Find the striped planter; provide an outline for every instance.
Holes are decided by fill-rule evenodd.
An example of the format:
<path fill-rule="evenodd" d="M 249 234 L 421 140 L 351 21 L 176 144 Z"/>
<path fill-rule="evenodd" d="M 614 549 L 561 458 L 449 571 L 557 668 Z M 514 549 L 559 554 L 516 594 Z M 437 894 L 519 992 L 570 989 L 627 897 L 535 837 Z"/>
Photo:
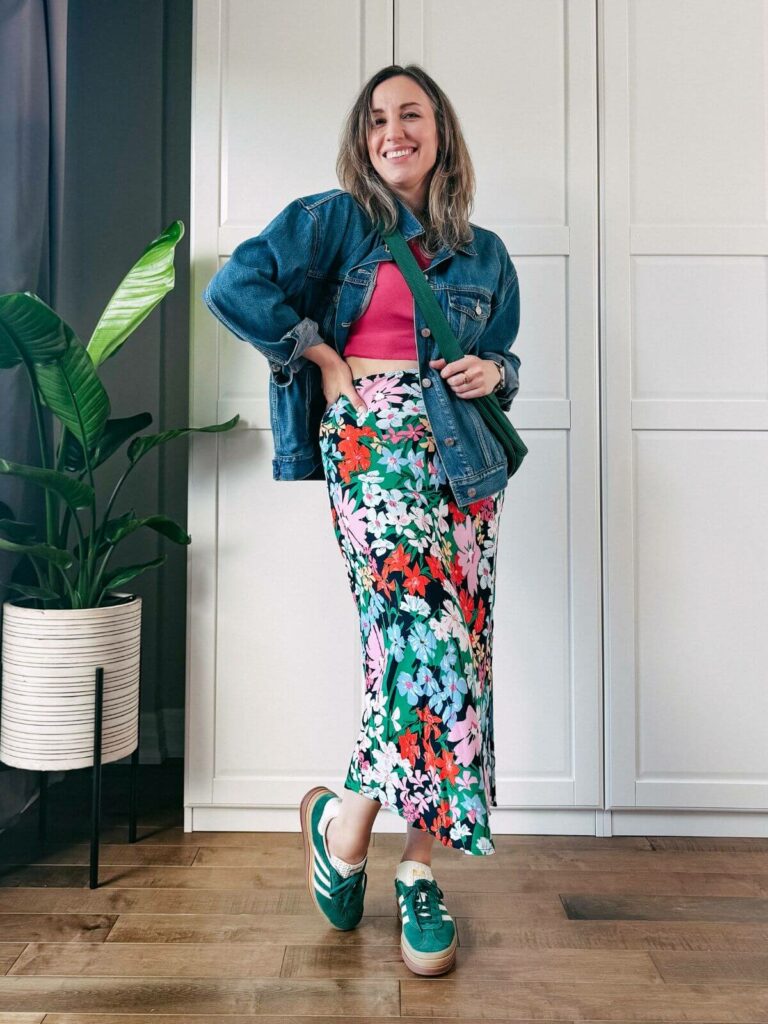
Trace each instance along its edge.
<path fill-rule="evenodd" d="M 0 760 L 9 766 L 39 770 L 67 770 L 93 765 L 93 755 L 96 667 L 104 667 L 104 682 L 101 760 L 105 764 L 131 754 L 138 744 L 141 596 L 115 593 L 109 596 L 117 603 L 87 609 L 35 609 L 7 601 L 3 605 L 2 667 L 3 673 L 0 706 Z"/>

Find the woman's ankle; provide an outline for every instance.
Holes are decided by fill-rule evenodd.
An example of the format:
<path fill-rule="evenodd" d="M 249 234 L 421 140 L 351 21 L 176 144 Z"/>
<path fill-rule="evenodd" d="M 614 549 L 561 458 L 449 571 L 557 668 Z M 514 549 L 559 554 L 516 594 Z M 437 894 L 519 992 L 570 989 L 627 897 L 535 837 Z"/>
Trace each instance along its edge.
<path fill-rule="evenodd" d="M 329 823 L 326 829 L 326 841 L 330 853 L 348 863 L 358 863 L 366 857 L 369 843 L 369 839 L 362 841 L 359 836 L 354 836 L 347 833 L 339 816 L 335 816 Z"/>

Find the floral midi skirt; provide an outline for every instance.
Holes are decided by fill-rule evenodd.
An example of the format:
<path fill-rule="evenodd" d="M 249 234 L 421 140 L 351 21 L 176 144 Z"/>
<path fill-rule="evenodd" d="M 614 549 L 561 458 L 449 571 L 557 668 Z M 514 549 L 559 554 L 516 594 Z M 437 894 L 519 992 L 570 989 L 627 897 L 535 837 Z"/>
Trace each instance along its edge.
<path fill-rule="evenodd" d="M 455 502 L 426 415 L 418 369 L 398 369 L 355 378 L 353 384 L 369 409 L 358 414 L 346 394 L 327 406 L 318 433 L 334 528 L 359 616 L 364 682 L 362 723 L 346 776 L 345 787 L 375 800 L 401 816 L 412 826 L 432 833 L 442 844 L 472 855 L 494 854 L 488 808 L 496 806 L 492 682 L 492 644 L 494 587 L 498 534 L 504 490 L 460 509 Z"/>

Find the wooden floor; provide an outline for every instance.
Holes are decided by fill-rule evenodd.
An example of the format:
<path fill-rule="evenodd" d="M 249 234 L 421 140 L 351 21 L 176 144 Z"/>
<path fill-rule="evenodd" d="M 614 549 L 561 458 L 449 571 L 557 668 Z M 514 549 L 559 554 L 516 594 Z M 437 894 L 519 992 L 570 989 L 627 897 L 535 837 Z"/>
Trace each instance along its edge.
<path fill-rule="evenodd" d="M 127 844 L 125 766 L 105 766 L 100 889 L 88 889 L 89 772 L 73 772 L 50 792 L 48 841 L 42 849 L 36 841 L 36 804 L 12 833 L 0 837 L 0 1024 L 243 1024 L 257 1020 L 271 1024 L 373 1024 L 399 1017 L 426 1022 L 457 1021 L 768 1022 L 768 839 L 723 840 L 641 837 L 496 836 L 497 854 L 475 859 L 437 846 L 433 869 L 457 924 L 460 943 L 455 971 L 437 978 L 416 978 L 401 962 L 392 877 L 402 844 L 400 835 L 376 834 L 369 855 L 365 916 L 356 931 L 339 932 L 324 923 L 305 890 L 301 833 L 183 833 L 180 765 L 142 767 L 139 842 Z"/>

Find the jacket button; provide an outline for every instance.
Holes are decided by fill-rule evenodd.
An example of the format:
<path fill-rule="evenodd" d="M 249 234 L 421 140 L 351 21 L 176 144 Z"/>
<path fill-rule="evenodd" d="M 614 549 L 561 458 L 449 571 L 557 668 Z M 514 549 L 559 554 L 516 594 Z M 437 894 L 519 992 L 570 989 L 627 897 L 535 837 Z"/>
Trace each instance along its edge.
<path fill-rule="evenodd" d="M 424 278 L 428 280 L 429 280 L 429 276 L 427 272 L 424 272 Z"/>
<path fill-rule="evenodd" d="M 423 327 L 420 332 L 423 337 L 429 337 L 431 334 L 431 330 L 427 327 Z"/>
<path fill-rule="evenodd" d="M 447 437 L 444 439 L 444 443 L 448 446 L 453 446 L 456 440 L 452 437 Z"/>
<path fill-rule="evenodd" d="M 476 488 L 472 487 L 468 487 L 467 494 L 470 498 L 475 496 L 476 492 Z"/>
<path fill-rule="evenodd" d="M 426 388 L 430 387 L 432 382 L 431 381 L 428 377 L 424 377 L 426 378 L 422 378 L 421 383 L 422 387 Z"/>

